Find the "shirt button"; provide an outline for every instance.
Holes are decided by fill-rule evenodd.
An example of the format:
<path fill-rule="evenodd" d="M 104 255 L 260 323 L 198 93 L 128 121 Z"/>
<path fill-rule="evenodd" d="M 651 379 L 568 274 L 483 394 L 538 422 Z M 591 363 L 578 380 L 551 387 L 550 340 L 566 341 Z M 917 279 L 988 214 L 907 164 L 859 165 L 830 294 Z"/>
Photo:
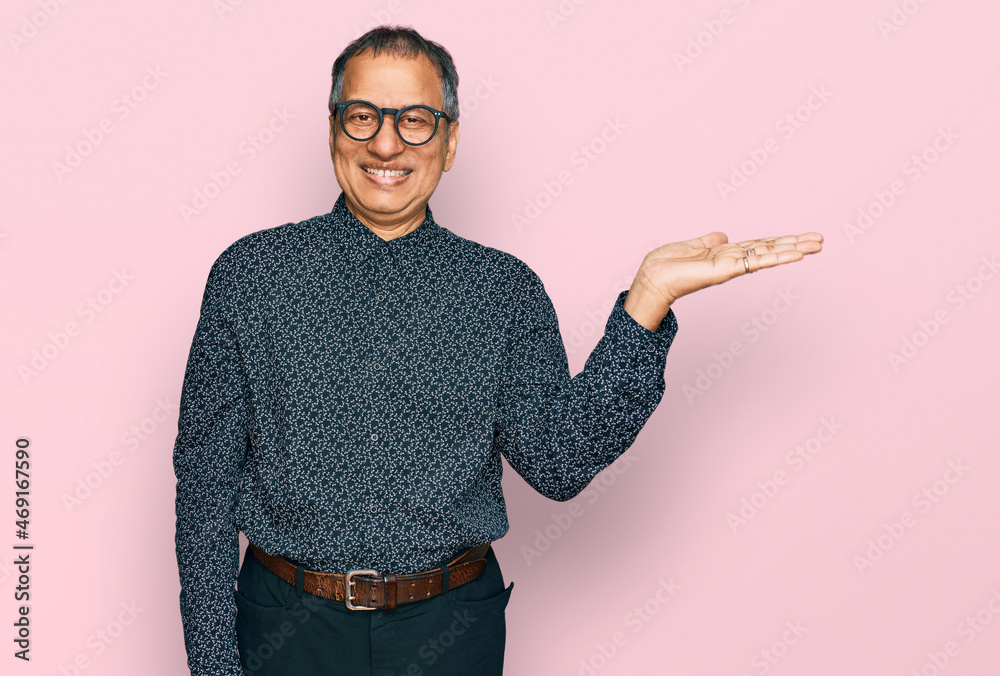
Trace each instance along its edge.
<path fill-rule="evenodd" d="M 376 298 L 377 302 L 381 302 L 384 298 L 384 296 L 380 294 L 376 296 Z"/>
<path fill-rule="evenodd" d="M 370 508 L 369 507 L 371 513 L 377 513 L 378 509 L 377 506 L 373 505 L 371 505 Z"/>
<path fill-rule="evenodd" d="M 654 345 L 650 344 L 648 345 L 647 346 L 647 351 L 650 352 L 654 352 L 655 350 L 655 349 Z"/>
<path fill-rule="evenodd" d="M 376 434 L 372 434 L 371 436 L 371 440 L 374 441 L 375 441 L 378 439 L 378 435 Z"/>
<path fill-rule="evenodd" d="M 374 366 L 374 368 L 376 371 L 381 369 L 381 364 L 379 363 L 375 363 Z"/>
<path fill-rule="evenodd" d="M 384 254 L 388 253 L 388 248 L 386 247 L 382 247 L 381 250 L 382 253 Z"/>

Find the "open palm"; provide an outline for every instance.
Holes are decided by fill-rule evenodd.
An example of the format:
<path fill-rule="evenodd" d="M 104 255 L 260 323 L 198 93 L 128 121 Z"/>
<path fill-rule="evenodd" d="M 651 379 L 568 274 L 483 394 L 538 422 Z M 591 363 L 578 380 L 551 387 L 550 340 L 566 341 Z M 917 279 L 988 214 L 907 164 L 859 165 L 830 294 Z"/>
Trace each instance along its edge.
<path fill-rule="evenodd" d="M 822 251 L 823 236 L 819 233 L 809 232 L 802 234 L 760 238 L 730 244 L 726 234 L 716 231 L 694 239 L 664 245 L 647 253 L 636 279 L 650 294 L 661 299 L 665 305 L 671 305 L 676 299 L 693 292 L 763 268 L 771 267 L 800 260 L 806 255 Z"/>

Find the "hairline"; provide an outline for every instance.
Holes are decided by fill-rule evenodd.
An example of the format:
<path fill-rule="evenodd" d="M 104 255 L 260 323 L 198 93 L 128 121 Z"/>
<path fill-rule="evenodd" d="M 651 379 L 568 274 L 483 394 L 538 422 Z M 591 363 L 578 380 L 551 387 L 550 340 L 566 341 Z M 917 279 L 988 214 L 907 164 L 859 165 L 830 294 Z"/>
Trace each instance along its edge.
<path fill-rule="evenodd" d="M 459 108 L 457 96 L 458 74 L 450 54 L 444 47 L 437 43 L 426 39 L 410 27 L 400 26 L 381 25 L 370 30 L 349 44 L 336 59 L 331 74 L 333 81 L 328 105 L 331 115 L 335 115 L 335 105 L 343 95 L 343 80 L 348 62 L 354 57 L 368 55 L 373 59 L 383 52 L 389 55 L 401 58 L 412 58 L 419 59 L 422 53 L 434 67 L 441 86 L 442 108 L 450 122 L 457 122 L 459 117 Z"/>

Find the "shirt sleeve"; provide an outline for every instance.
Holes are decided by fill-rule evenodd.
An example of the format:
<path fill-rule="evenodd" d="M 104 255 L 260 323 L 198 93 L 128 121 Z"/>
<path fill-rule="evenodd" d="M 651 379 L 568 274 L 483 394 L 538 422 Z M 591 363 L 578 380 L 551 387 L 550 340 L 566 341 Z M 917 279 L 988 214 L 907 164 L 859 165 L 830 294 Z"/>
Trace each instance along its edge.
<path fill-rule="evenodd" d="M 504 369 L 500 389 L 494 439 L 513 469 L 538 492 L 554 500 L 567 500 L 578 494 L 600 472 L 630 447 L 662 397 L 665 387 L 664 375 L 667 353 L 678 328 L 672 307 L 654 332 L 643 327 L 622 307 L 628 291 L 619 292 L 602 336 L 588 358 L 582 371 L 570 379 L 567 356 L 554 307 L 539 277 L 527 267 L 525 277 L 515 287 L 511 301 L 515 310 L 507 335 Z"/>
<path fill-rule="evenodd" d="M 242 670 L 237 648 L 234 586 L 238 571 L 239 544 L 235 518 L 235 503 L 241 478 L 248 436 L 248 386 L 228 298 L 234 295 L 229 267 L 220 255 L 208 277 L 200 315 L 189 356 L 182 389 L 177 436 L 173 453 L 173 463 L 176 480 L 176 551 L 181 588 L 179 600 L 188 663 L 192 676 L 241 676 Z"/>

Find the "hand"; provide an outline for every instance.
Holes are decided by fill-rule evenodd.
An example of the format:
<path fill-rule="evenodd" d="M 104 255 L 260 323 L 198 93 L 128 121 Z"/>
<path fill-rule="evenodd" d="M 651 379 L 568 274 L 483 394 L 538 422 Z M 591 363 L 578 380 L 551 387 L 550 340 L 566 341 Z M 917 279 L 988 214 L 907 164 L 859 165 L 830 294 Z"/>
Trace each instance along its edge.
<path fill-rule="evenodd" d="M 800 260 L 806 255 L 822 251 L 823 236 L 819 233 L 809 232 L 798 236 L 790 235 L 747 240 L 733 244 L 728 243 L 728 238 L 723 232 L 713 232 L 694 239 L 665 245 L 647 253 L 628 292 L 624 308 L 637 322 L 654 332 L 672 305 L 678 298 L 703 288 L 721 283 L 764 267 L 771 267 Z"/>
<path fill-rule="evenodd" d="M 653 250 L 645 257 L 633 283 L 632 289 L 639 287 L 640 295 L 647 299 L 654 299 L 666 308 L 679 298 L 706 287 L 719 284 L 739 276 L 765 268 L 793 262 L 822 250 L 823 237 L 820 233 L 808 232 L 798 236 L 790 235 L 747 240 L 733 244 L 728 243 L 728 238 L 723 232 L 713 232 L 694 239 L 665 245 Z"/>

